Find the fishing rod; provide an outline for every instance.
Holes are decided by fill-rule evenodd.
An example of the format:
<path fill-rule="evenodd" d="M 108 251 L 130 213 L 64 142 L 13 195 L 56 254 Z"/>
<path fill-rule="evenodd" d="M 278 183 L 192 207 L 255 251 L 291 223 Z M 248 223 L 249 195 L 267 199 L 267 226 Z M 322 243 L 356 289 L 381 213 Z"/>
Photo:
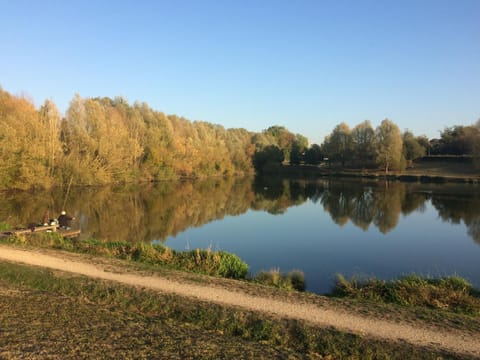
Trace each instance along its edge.
<path fill-rule="evenodd" d="M 70 189 L 73 179 L 73 174 L 70 179 L 70 181 L 68 185 L 66 194 L 64 200 L 63 207 L 62 205 L 62 210 L 66 209 L 65 208 L 66 203 L 68 198 Z"/>

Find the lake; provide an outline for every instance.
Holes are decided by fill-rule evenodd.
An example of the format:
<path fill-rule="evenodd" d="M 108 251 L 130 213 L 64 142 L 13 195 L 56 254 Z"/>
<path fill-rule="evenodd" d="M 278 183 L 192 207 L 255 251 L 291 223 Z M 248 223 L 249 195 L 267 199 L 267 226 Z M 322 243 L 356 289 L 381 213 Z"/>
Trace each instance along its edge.
<path fill-rule="evenodd" d="M 371 276 L 388 279 L 412 273 L 435 277 L 455 274 L 465 277 L 480 288 L 480 186 L 459 184 L 434 184 L 349 180 L 293 180 L 268 178 L 238 179 L 229 178 L 197 181 L 166 182 L 130 187 L 73 188 L 68 192 L 5 193 L 0 201 L 0 221 L 18 225 L 40 220 L 47 208 L 54 217 L 63 207 L 77 219 L 74 225 L 82 230 L 82 238 L 95 238 L 113 241 L 126 240 L 130 241 L 159 242 L 178 250 L 208 248 L 235 253 L 249 264 L 252 275 L 261 270 L 279 269 L 286 272 L 297 268 L 305 273 L 308 291 L 323 293 L 330 291 L 337 272 L 349 276 Z"/>

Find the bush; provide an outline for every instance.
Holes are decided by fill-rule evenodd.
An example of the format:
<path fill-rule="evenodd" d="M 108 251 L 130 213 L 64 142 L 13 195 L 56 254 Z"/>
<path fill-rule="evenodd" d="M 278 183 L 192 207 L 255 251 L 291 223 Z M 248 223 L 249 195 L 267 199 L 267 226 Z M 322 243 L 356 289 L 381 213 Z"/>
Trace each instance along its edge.
<path fill-rule="evenodd" d="M 200 272 L 205 274 L 237 279 L 244 279 L 248 273 L 248 265 L 237 256 L 230 253 L 217 251 L 213 252 L 209 249 L 205 250 L 197 249 L 192 251 L 182 252 L 174 252 L 171 262 L 173 265 L 181 269 L 185 269 Z"/>
<path fill-rule="evenodd" d="M 277 268 L 266 271 L 262 271 L 257 274 L 254 279 L 257 282 L 266 285 L 285 289 L 301 291 L 305 291 L 306 288 L 305 277 L 303 272 L 299 270 L 293 270 L 286 274 L 279 272 L 281 271 Z"/>
<path fill-rule="evenodd" d="M 291 283 L 292 288 L 298 291 L 305 291 L 306 287 L 305 275 L 304 275 L 303 271 L 299 270 L 292 270 L 287 274 L 287 278 L 288 278 L 290 283 Z"/>
<path fill-rule="evenodd" d="M 220 252 L 220 262 L 218 266 L 218 270 L 217 275 L 224 277 L 238 279 L 243 279 L 247 276 L 249 268 L 247 264 L 243 261 L 236 255 L 230 253 L 224 252 Z"/>

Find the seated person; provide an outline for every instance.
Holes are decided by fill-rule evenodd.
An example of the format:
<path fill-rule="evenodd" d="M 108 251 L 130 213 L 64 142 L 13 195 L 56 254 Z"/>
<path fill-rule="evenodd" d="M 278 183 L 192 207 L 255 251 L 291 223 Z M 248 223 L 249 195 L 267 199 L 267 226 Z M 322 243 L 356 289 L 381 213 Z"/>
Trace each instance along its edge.
<path fill-rule="evenodd" d="M 70 229 L 71 220 L 75 219 L 74 218 L 74 217 L 67 216 L 65 211 L 62 211 L 60 216 L 58 218 L 58 223 L 60 228 L 65 229 Z"/>

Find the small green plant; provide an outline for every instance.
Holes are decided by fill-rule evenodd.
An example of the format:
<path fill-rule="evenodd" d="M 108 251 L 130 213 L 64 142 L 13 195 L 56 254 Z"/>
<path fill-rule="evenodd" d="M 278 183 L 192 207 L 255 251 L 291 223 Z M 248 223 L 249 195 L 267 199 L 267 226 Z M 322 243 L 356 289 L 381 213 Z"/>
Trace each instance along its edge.
<path fill-rule="evenodd" d="M 219 255 L 218 275 L 224 277 L 238 279 L 244 279 L 247 275 L 249 270 L 248 265 L 237 256 L 237 255 L 225 252 L 221 252 L 217 255 Z"/>
<path fill-rule="evenodd" d="M 11 225 L 6 222 L 0 222 L 0 231 L 5 231 L 11 229 Z"/>
<path fill-rule="evenodd" d="M 287 273 L 281 273 L 278 268 L 274 268 L 269 271 L 262 271 L 257 274 L 254 279 L 255 282 L 270 286 L 292 290 L 305 291 L 306 286 L 304 273 L 299 270 L 293 270 Z"/>

